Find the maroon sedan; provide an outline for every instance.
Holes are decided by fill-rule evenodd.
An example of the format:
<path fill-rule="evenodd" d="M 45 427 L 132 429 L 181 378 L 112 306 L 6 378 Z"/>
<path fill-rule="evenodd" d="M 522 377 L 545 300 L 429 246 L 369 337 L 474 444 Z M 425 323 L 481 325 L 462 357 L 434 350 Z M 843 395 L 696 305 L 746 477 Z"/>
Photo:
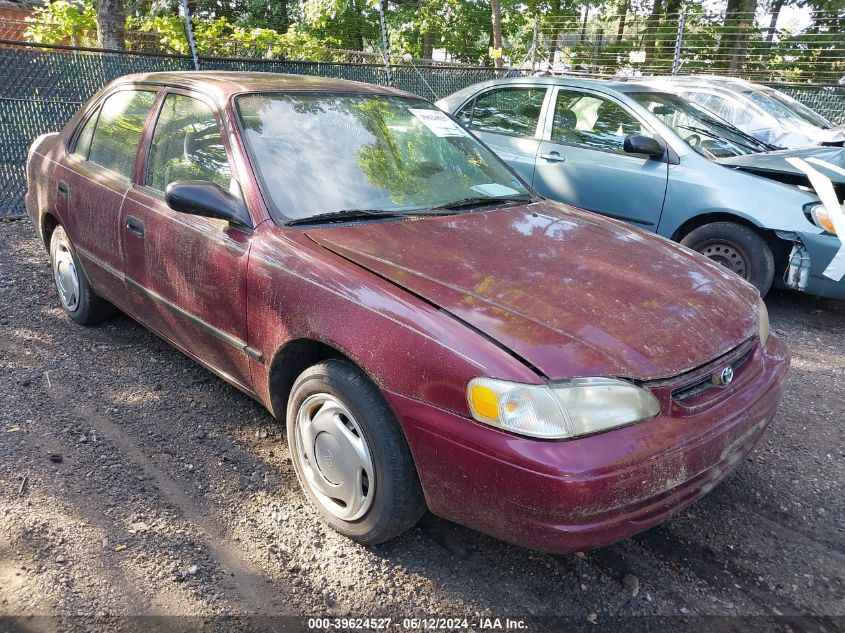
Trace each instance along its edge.
<path fill-rule="evenodd" d="M 538 198 L 518 177 L 451 118 L 418 97 L 382 87 L 309 77 L 199 72 L 126 76 L 104 88 L 59 133 L 39 137 L 28 156 L 27 210 L 51 257 L 59 299 L 70 318 L 86 326 L 109 318 L 116 306 L 286 421 L 291 458 L 305 493 L 332 528 L 362 543 L 379 543 L 411 527 L 425 510 L 517 544 L 557 552 L 605 545 L 657 524 L 712 489 L 742 460 L 760 438 L 777 408 L 788 367 L 786 347 L 769 331 L 765 307 L 753 286 L 696 253 L 618 222 Z"/>

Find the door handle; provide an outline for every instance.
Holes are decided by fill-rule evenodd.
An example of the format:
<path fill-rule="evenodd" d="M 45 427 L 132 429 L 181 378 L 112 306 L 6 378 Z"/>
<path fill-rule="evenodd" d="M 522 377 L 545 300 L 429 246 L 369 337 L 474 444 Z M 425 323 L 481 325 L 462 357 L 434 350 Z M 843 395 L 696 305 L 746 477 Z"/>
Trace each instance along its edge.
<path fill-rule="evenodd" d="M 131 233 L 139 237 L 143 237 L 144 233 L 144 223 L 139 219 L 132 216 L 128 216 L 126 224 L 126 229 Z"/>
<path fill-rule="evenodd" d="M 550 151 L 552 152 L 541 154 L 540 158 L 544 159 L 550 162 L 563 162 L 566 160 L 564 156 L 560 155 L 557 151 Z"/>
<path fill-rule="evenodd" d="M 60 179 L 57 184 L 57 189 L 59 194 L 63 196 L 67 196 L 69 192 L 69 188 L 68 183 Z"/>

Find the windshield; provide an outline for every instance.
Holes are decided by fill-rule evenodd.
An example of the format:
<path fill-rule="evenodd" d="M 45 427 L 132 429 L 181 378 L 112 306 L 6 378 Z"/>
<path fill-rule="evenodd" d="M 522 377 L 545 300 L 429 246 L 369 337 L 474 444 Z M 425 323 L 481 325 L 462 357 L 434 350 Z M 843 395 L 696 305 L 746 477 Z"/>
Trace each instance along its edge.
<path fill-rule="evenodd" d="M 490 200 L 490 205 L 503 198 L 530 199 L 531 193 L 514 174 L 458 124 L 428 102 L 411 98 L 375 95 L 315 93 L 266 93 L 241 95 L 236 101 L 236 107 L 253 163 L 274 208 L 285 222 L 302 223 L 313 217 L 358 218 L 362 211 L 371 216 L 390 215 L 428 210 L 457 203 L 455 213 L 471 209 L 466 200 Z"/>
<path fill-rule="evenodd" d="M 723 158 L 767 151 L 772 148 L 739 130 L 729 123 L 709 113 L 701 107 L 679 96 L 667 93 L 649 92 L 635 92 L 628 95 L 651 112 L 662 122 L 669 127 L 696 152 L 710 159 Z"/>
<path fill-rule="evenodd" d="M 769 89 L 764 91 L 765 94 L 788 108 L 806 122 L 823 129 L 829 129 L 834 126 L 829 120 L 803 104 L 789 96 L 775 89 Z"/>

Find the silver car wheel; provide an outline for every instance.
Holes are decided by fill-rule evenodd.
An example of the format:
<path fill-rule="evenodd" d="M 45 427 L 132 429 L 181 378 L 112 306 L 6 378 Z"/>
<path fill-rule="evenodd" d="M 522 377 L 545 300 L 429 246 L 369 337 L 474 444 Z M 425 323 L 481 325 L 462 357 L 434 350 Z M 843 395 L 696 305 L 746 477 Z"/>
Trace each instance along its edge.
<path fill-rule="evenodd" d="M 68 243 L 63 239 L 58 239 L 53 242 L 51 255 L 54 278 L 61 303 L 67 311 L 73 312 L 78 308 L 80 299 L 80 282 L 74 259 Z"/>
<path fill-rule="evenodd" d="M 296 416 L 295 455 L 304 482 L 322 506 L 335 517 L 347 521 L 354 521 L 364 516 L 371 506 L 375 495 L 375 473 L 371 453 L 360 427 L 346 406 L 334 396 L 326 393 L 320 393 L 309 396 L 302 404 Z"/>

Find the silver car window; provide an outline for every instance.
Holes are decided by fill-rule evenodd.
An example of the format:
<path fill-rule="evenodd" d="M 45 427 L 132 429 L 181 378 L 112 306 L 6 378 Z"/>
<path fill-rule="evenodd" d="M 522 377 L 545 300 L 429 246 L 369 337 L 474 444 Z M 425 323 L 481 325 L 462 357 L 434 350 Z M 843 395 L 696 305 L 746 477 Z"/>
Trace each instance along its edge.
<path fill-rule="evenodd" d="M 536 131 L 547 88 L 523 87 L 509 87 L 491 90 L 480 95 L 475 99 L 469 124 L 472 128 L 487 132 L 518 136 L 534 136 Z M 457 115 L 462 121 L 468 122 L 463 110 Z"/>
<path fill-rule="evenodd" d="M 612 100 L 596 95 L 576 91 L 560 90 L 556 100 L 551 137 L 551 141 L 602 150 L 623 153 L 624 138 L 631 134 L 647 133 L 634 115 Z"/>

